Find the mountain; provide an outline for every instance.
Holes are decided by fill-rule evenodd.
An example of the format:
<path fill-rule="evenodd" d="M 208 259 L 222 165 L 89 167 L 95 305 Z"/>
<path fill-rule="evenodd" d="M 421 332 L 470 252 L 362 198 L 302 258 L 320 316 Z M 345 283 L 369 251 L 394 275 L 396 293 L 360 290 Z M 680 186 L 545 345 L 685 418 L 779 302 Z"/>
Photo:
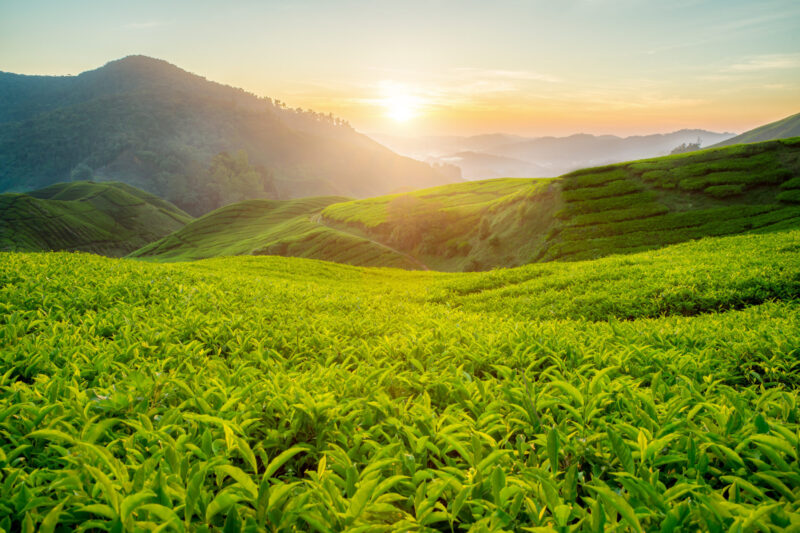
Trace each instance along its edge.
<path fill-rule="evenodd" d="M 0 194 L 0 251 L 39 251 L 60 250 L 83 251 L 112 256 L 125 255 L 184 226 L 193 218 L 175 206 L 150 194 L 122 183 L 73 182 L 57 184 L 25 194 Z"/>
<path fill-rule="evenodd" d="M 312 197 L 295 200 L 251 200 L 230 205 L 214 211 L 190 223 L 176 232 L 133 253 L 131 257 L 163 261 L 192 260 L 221 256 L 242 255 L 278 255 L 319 259 L 363 266 L 387 266 L 410 269 L 419 268 L 419 263 L 406 255 L 363 237 L 329 228 L 317 221 L 319 213 L 328 205 L 349 200 L 341 197 Z"/>
<path fill-rule="evenodd" d="M 457 166 L 461 169 L 462 175 L 468 178 L 479 176 L 483 178 L 494 178 L 520 176 L 545 176 L 550 173 L 550 169 L 523 160 L 481 152 L 469 151 L 462 151 L 440 158 L 441 162 Z"/>
<path fill-rule="evenodd" d="M 686 129 L 670 133 L 639 136 L 621 137 L 610 135 L 577 134 L 566 137 L 543 137 L 533 138 L 500 134 L 484 135 L 469 137 L 434 137 L 410 138 L 377 135 L 373 137 L 399 153 L 432 163 L 446 162 L 460 166 L 464 179 L 478 179 L 503 176 L 549 177 L 557 176 L 576 169 L 656 156 L 667 155 L 675 148 L 684 143 L 695 143 L 700 139 L 702 145 L 706 146 L 733 137 L 734 133 L 717 133 L 704 130 Z M 485 158 L 479 161 L 468 158 L 460 158 L 459 153 L 481 153 Z M 509 159 L 516 161 L 515 173 L 506 173 Z M 498 158 L 493 162 L 489 160 L 490 155 Z"/>
<path fill-rule="evenodd" d="M 30 190 L 70 179 L 118 180 L 159 195 L 196 215 L 232 202 L 256 198 L 291 198 L 315 195 L 373 196 L 400 189 L 430 186 L 455 181 L 428 165 L 397 154 L 356 131 L 345 122 L 330 115 L 286 107 L 283 103 L 206 80 L 161 60 L 133 55 L 76 76 L 54 77 L 0 73 L 0 192 Z"/>
<path fill-rule="evenodd" d="M 322 222 L 340 230 L 356 229 L 376 241 L 413 256 L 432 269 L 454 271 L 509 267 L 539 261 L 588 259 L 616 253 L 628 253 L 709 236 L 800 227 L 800 137 L 794 139 L 703 150 L 690 153 L 579 170 L 555 179 L 508 179 L 476 181 L 401 194 L 334 204 L 322 210 Z"/>
<path fill-rule="evenodd" d="M 759 142 L 778 139 L 795 137 L 800 136 L 800 113 L 799 113 L 775 122 L 767 124 L 746 132 L 739 135 L 716 144 L 715 146 L 727 146 L 737 144 Z"/>

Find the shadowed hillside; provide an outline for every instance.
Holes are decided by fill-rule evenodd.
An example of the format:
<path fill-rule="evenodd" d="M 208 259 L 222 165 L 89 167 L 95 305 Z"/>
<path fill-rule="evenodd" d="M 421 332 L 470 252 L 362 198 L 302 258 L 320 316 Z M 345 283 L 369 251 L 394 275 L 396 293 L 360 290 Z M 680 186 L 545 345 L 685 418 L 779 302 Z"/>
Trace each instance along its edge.
<path fill-rule="evenodd" d="M 402 188 L 420 188 L 454 181 L 423 163 L 401 156 L 353 130 L 345 121 L 313 111 L 287 108 L 284 103 L 206 80 L 161 60 L 134 55 L 73 77 L 29 76 L 0 73 L 0 191 L 22 192 L 69 179 L 120 180 L 163 197 L 196 215 L 231 202 L 255 198 L 289 198 L 326 194 L 362 197 L 383 194 Z M 219 166 L 216 157 L 238 160 Z"/>
<path fill-rule="evenodd" d="M 190 216 L 173 205 L 155 196 L 122 183 L 75 182 L 58 184 L 26 194 L 0 194 L 0 251 L 36 251 L 59 250 L 85 251 L 112 256 L 121 256 L 178 229 L 191 220 Z"/>
<path fill-rule="evenodd" d="M 411 269 L 420 268 L 418 262 L 385 246 L 362 237 L 328 228 L 315 221 L 324 207 L 348 199 L 339 197 L 314 197 L 287 201 L 252 200 L 235 204 L 221 208 L 189 224 L 178 231 L 133 253 L 130 257 L 151 258 L 170 261 L 198 259 L 221 256 L 244 255 L 278 255 L 319 259 L 363 266 L 388 266 Z"/>

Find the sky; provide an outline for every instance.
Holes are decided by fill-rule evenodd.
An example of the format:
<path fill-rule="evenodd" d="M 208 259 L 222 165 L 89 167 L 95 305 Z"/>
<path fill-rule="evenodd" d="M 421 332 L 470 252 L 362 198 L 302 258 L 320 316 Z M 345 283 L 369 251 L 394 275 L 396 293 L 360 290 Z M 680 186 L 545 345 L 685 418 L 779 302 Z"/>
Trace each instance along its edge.
<path fill-rule="evenodd" d="M 800 0 L 400 0 L 264 0 L 258 1 L 212 0 L 174 1 L 0 0 L 0 71 L 52 75 L 78 74 L 127 55 L 142 54 L 163 59 L 206 78 L 284 101 L 289 105 L 341 116 L 361 131 L 401 135 L 469 135 L 498 132 L 537 136 L 585 133 L 631 135 L 694 128 L 738 132 L 800 112 Z"/>

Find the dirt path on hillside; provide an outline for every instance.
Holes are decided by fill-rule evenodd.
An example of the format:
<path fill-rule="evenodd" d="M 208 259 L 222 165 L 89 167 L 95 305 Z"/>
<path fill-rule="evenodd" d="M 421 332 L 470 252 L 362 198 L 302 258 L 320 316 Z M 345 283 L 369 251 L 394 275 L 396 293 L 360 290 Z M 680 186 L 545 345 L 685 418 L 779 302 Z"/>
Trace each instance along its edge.
<path fill-rule="evenodd" d="M 338 227 L 334 227 L 326 224 L 320 213 L 310 217 L 310 221 L 314 223 L 336 231 L 340 231 L 348 233 L 354 236 L 368 241 L 383 248 L 385 248 L 405 258 L 417 266 L 422 270 L 426 271 L 430 270 L 427 266 L 416 258 L 406 253 L 363 235 L 348 231 Z"/>

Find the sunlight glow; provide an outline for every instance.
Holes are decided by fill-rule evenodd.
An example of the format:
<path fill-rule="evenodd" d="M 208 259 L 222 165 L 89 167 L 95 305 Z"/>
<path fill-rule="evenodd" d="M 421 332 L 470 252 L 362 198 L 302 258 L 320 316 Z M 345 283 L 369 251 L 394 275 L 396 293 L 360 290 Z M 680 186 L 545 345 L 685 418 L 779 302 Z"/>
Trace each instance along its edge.
<path fill-rule="evenodd" d="M 389 82 L 382 83 L 384 97 L 379 101 L 385 110 L 385 115 L 397 122 L 406 122 L 414 118 L 420 114 L 420 108 L 422 103 L 419 98 L 412 95 L 409 88 Z"/>

